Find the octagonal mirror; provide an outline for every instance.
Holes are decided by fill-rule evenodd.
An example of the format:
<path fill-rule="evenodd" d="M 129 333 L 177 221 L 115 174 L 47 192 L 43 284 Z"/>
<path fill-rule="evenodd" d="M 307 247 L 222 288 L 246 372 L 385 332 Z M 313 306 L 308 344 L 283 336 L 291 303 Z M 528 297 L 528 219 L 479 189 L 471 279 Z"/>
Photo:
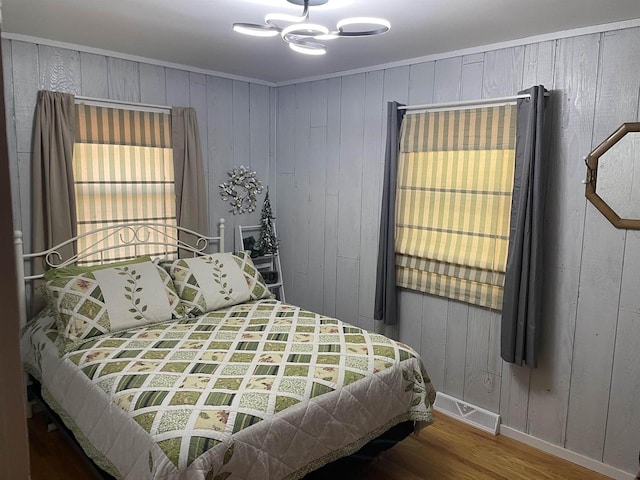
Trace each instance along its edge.
<path fill-rule="evenodd" d="M 588 155 L 587 160 L 588 170 L 585 195 L 597 209 L 617 228 L 626 229 L 640 229 L 640 122 L 622 124 L 615 132 Z"/>

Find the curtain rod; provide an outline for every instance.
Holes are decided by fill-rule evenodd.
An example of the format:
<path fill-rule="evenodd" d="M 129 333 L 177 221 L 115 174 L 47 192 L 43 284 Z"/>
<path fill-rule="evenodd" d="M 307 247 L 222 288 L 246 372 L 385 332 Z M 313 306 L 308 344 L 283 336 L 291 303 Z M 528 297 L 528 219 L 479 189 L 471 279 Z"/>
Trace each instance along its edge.
<path fill-rule="evenodd" d="M 78 102 L 96 103 L 104 105 L 111 105 L 123 107 L 134 107 L 140 109 L 150 110 L 155 111 L 161 111 L 165 112 L 170 113 L 172 107 L 164 105 L 157 105 L 141 103 L 119 100 L 105 99 L 81 96 L 75 96 L 75 100 Z"/>
<path fill-rule="evenodd" d="M 480 105 L 487 105 L 499 103 L 505 103 L 503 104 L 514 103 L 519 99 L 530 98 L 530 94 L 519 94 L 517 95 L 488 99 L 466 100 L 460 101 L 439 103 L 418 105 L 400 106 L 399 105 L 398 110 L 431 110 L 447 108 L 453 108 Z M 544 96 L 549 96 L 549 92 L 545 92 Z"/>

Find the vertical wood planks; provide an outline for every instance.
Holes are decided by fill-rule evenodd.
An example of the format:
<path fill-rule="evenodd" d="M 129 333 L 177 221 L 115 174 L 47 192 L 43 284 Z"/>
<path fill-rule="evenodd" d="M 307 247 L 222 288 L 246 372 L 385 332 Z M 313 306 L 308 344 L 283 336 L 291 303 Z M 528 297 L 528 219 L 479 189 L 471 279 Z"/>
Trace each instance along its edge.
<path fill-rule="evenodd" d="M 447 299 L 427 295 L 423 295 L 423 316 L 421 329 L 422 333 L 420 352 L 435 389 L 439 391 L 445 392 L 445 379 L 446 357 L 447 335 L 447 318 L 449 302 Z"/>
<path fill-rule="evenodd" d="M 327 315 L 335 315 L 337 275 L 338 229 L 338 206 L 339 168 L 341 137 L 341 112 L 342 78 L 333 78 L 328 80 L 327 109 L 327 143 L 325 203 L 325 239 L 324 264 L 323 313 Z"/>
<path fill-rule="evenodd" d="M 464 390 L 466 370 L 467 330 L 470 305 L 454 301 L 449 301 L 448 306 L 446 322 L 445 370 L 444 383 L 444 392 L 457 398 L 464 399 Z"/>
<path fill-rule="evenodd" d="M 12 49 L 14 96 L 14 104 L 16 119 L 16 136 L 17 142 L 16 147 L 18 153 L 27 153 L 32 151 L 32 128 L 39 86 L 38 46 L 34 44 L 13 40 L 11 42 Z"/>
<path fill-rule="evenodd" d="M 409 81 L 408 104 L 413 105 L 428 104 L 433 102 L 433 96 L 435 76 L 435 62 L 424 62 L 426 63 L 415 64 L 410 67 Z"/>
<path fill-rule="evenodd" d="M 265 186 L 269 184 L 269 145 L 271 133 L 270 122 L 270 94 L 269 87 L 255 84 L 249 84 L 249 122 L 250 164 L 252 169 L 256 171 L 258 176 L 262 181 Z M 275 192 L 271 191 L 270 196 Z"/>
<path fill-rule="evenodd" d="M 139 69 L 140 79 L 140 101 L 143 103 L 158 105 L 167 105 L 166 90 L 166 73 L 164 67 L 145 63 L 140 63 Z M 104 94 L 100 95 L 104 99 Z"/>
<path fill-rule="evenodd" d="M 108 98 L 109 93 L 107 79 L 107 58 L 102 55 L 98 55 L 84 52 L 80 52 L 81 95 L 96 98 Z M 164 84 L 162 90 L 164 97 Z"/>
<path fill-rule="evenodd" d="M 383 101 L 385 105 L 390 101 L 395 101 L 407 104 L 409 96 L 409 87 L 411 67 L 407 66 L 384 69 L 384 80 Z"/>
<path fill-rule="evenodd" d="M 13 225 L 14 230 L 22 230 L 22 219 L 20 213 L 20 188 L 18 168 L 18 158 L 16 140 L 16 127 L 14 101 L 13 72 L 13 67 L 11 41 L 7 39 L 2 39 L 2 51 L 4 79 L 5 114 L 8 151 L 8 159 L 10 180 L 12 199 Z"/>
<path fill-rule="evenodd" d="M 109 99 L 135 102 L 140 102 L 139 64 L 136 62 L 111 57 L 107 57 L 107 74 Z"/>
<path fill-rule="evenodd" d="M 590 151 L 596 90 L 596 73 L 598 68 L 599 34 L 558 40 L 555 67 L 555 78 L 549 106 L 553 131 L 551 139 L 547 193 L 547 209 L 545 213 L 545 256 L 544 260 L 545 274 L 543 293 L 543 317 L 545 322 L 542 326 L 538 368 L 531 371 L 526 422 L 529 434 L 557 445 L 564 445 L 570 382 L 573 359 L 573 348 L 585 206 L 584 189 L 581 183 L 586 173 L 582 158 Z"/>
<path fill-rule="evenodd" d="M 277 155 L 276 170 L 278 174 L 294 174 L 295 131 L 295 113 L 296 105 L 295 86 L 287 86 L 278 88 L 277 125 Z"/>
<path fill-rule="evenodd" d="M 613 366 L 604 449 L 604 463 L 634 473 L 638 467 L 637 458 L 640 445 L 640 409 L 636 400 L 640 397 L 640 352 L 637 339 L 640 338 L 640 299 L 637 292 L 637 287 L 640 277 L 640 231 L 628 231 L 626 237 L 626 243 L 615 346 L 615 354 Z"/>
<path fill-rule="evenodd" d="M 46 90 L 68 93 L 75 95 L 79 95 L 81 88 L 80 54 L 77 51 L 41 45 L 39 46 L 40 88 Z"/>
<path fill-rule="evenodd" d="M 341 134 L 339 174 L 338 182 L 339 188 L 338 243 L 338 257 L 358 260 L 360 247 L 360 229 L 361 221 L 360 210 L 361 200 L 364 127 L 365 85 L 365 74 L 345 76 L 342 82 L 341 115 Z M 354 287 L 354 284 L 345 287 L 349 289 Z M 352 295 L 355 299 L 358 295 Z"/>
<path fill-rule="evenodd" d="M 310 128 L 309 175 L 311 179 L 309 189 L 309 245 L 308 288 L 310 293 L 307 297 L 307 303 L 312 311 L 322 312 L 324 307 L 324 280 L 325 246 L 326 198 L 326 166 L 328 154 L 327 145 L 328 95 L 328 80 L 322 80 L 311 83 L 310 112 L 311 110 Z"/>
<path fill-rule="evenodd" d="M 324 125 L 311 128 L 310 149 L 309 157 L 310 161 L 310 175 L 313 180 L 310 185 L 309 200 L 310 213 L 309 218 L 309 245 L 308 286 L 309 294 L 306 300 L 310 310 L 317 312 L 323 312 L 324 284 L 325 240 L 326 198 L 325 193 L 326 172 L 325 167 L 325 161 L 327 153 L 327 129 Z M 320 93 L 318 100 L 326 106 L 326 89 L 324 95 Z"/>
<path fill-rule="evenodd" d="M 295 179 L 293 174 L 279 174 L 277 178 L 277 183 L 278 193 L 276 206 L 277 210 L 277 228 L 279 244 L 279 253 L 281 261 L 283 281 L 288 302 L 295 302 L 290 298 L 295 280 L 295 276 L 293 260 L 294 225 L 292 221 L 295 215 Z"/>
<path fill-rule="evenodd" d="M 310 127 L 326 127 L 328 115 L 328 106 L 327 102 L 328 94 L 328 80 L 319 80 L 311 83 L 310 86 L 311 90 L 310 95 L 311 95 L 310 108 Z"/>
<path fill-rule="evenodd" d="M 493 350 L 493 343 L 496 339 L 493 335 L 492 322 L 495 315 L 491 310 L 469 306 L 464 383 L 464 400 L 493 412 L 499 410 L 501 380 L 500 375 L 490 371 L 490 364 L 495 360 L 491 357 Z"/>
<path fill-rule="evenodd" d="M 345 76 L 342 81 L 341 100 L 341 136 L 339 164 L 338 228 L 337 249 L 338 253 L 336 315 L 342 312 L 349 317 L 344 320 L 359 324 L 358 310 L 360 234 L 361 220 L 362 172 L 364 146 L 365 74 Z"/>
<path fill-rule="evenodd" d="M 626 232 L 613 227 L 591 203 L 587 203 L 580 280 L 578 315 L 580 321 L 576 323 L 574 346 L 574 358 L 571 381 L 566 443 L 567 448 L 594 458 L 602 458 L 604 447 L 604 436 L 607 418 L 599 413 L 609 400 L 622 276 L 622 269 Z M 601 58 L 599 72 L 592 146 L 596 146 L 623 122 L 638 118 L 638 97 L 640 89 L 640 79 L 637 74 L 640 69 L 640 57 L 633 47 L 640 44 L 640 28 L 602 34 Z"/>
<path fill-rule="evenodd" d="M 292 299 L 302 306 L 306 306 L 310 293 L 308 289 L 310 209 L 309 203 L 310 175 L 310 140 L 311 84 L 307 82 L 295 86 L 296 107 L 295 112 L 294 168 L 295 172 L 294 227 L 293 231 L 294 235 L 293 255 L 295 278 L 292 294 Z"/>
<path fill-rule="evenodd" d="M 250 166 L 250 108 L 249 85 L 247 82 L 237 81 L 233 81 L 233 110 L 232 114 L 233 156 L 233 162 L 235 166 Z"/>
<path fill-rule="evenodd" d="M 295 86 L 289 86 L 278 89 L 278 107 L 276 134 L 276 156 L 277 160 L 275 166 L 277 177 L 277 201 L 276 206 L 278 218 L 278 232 L 280 244 L 280 255 L 285 288 L 289 301 L 294 301 L 292 294 L 294 282 L 294 264 L 293 260 L 294 236 L 295 224 L 292 222 L 295 212 L 292 208 L 294 198 L 295 180 L 294 176 L 295 140 L 296 129 L 295 122 L 295 113 L 296 105 Z"/>
<path fill-rule="evenodd" d="M 359 271 L 359 261 L 355 259 L 340 257 L 337 267 L 338 283 L 337 281 L 335 316 L 356 326 L 360 326 L 358 311 L 358 305 L 357 290 Z M 354 294 L 354 289 L 356 289 L 356 294 Z"/>
<path fill-rule="evenodd" d="M 475 54 L 473 55 L 467 55 L 462 58 L 462 64 L 461 92 L 460 96 L 461 100 L 469 100 L 482 98 L 483 84 L 484 54 Z"/>
<path fill-rule="evenodd" d="M 484 65 L 483 92 L 482 98 L 493 98 L 513 95 L 517 93 L 521 86 L 524 67 L 524 55 L 525 47 L 519 46 L 500 50 L 497 50 L 485 53 Z"/>
<path fill-rule="evenodd" d="M 189 72 L 172 68 L 165 68 L 166 98 L 169 106 L 184 107 L 190 106 L 190 89 Z"/>
<path fill-rule="evenodd" d="M 207 76 L 207 123 L 209 131 L 207 141 L 207 155 L 209 163 L 209 224 L 214 229 L 219 218 L 224 217 L 227 221 L 225 233 L 225 241 L 228 246 L 234 245 L 233 241 L 235 232 L 232 216 L 229 212 L 228 202 L 223 201 L 219 193 L 218 185 L 228 180 L 227 172 L 232 168 L 233 157 L 232 128 L 232 110 L 233 88 L 231 80 Z"/>
<path fill-rule="evenodd" d="M 20 212 L 13 212 L 22 218 L 21 222 L 25 251 L 31 251 L 31 167 L 32 135 L 39 80 L 38 45 L 14 40 L 10 42 L 12 49 L 13 83 L 16 136 L 16 145 L 20 202 Z"/>
<path fill-rule="evenodd" d="M 386 109 L 382 102 L 384 73 L 380 71 L 367 73 L 365 81 L 365 98 L 364 113 L 365 117 L 363 147 L 362 176 L 361 220 L 360 241 L 359 249 L 360 257 L 359 290 L 358 296 L 359 302 L 359 316 L 373 320 L 375 296 L 380 217 L 381 186 L 384 169 L 384 152 L 385 135 L 379 135 L 383 128 Z"/>
<path fill-rule="evenodd" d="M 435 68 L 434 92 L 433 103 L 447 102 L 459 100 L 461 85 L 462 57 L 454 57 L 435 61 Z"/>
<path fill-rule="evenodd" d="M 399 308 L 398 317 L 402 319 L 398 325 L 398 340 L 410 346 L 419 352 L 421 347 L 423 306 L 423 299 L 424 295 L 419 292 L 406 289 L 398 289 L 398 302 Z"/>

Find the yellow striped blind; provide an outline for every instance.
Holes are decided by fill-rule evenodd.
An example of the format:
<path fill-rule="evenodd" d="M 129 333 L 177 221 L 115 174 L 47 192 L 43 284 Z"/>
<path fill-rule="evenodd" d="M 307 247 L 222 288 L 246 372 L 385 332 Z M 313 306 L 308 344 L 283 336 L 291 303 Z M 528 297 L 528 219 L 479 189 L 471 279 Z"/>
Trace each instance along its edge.
<path fill-rule="evenodd" d="M 399 286 L 496 309 L 501 308 L 508 245 L 511 198 L 513 187 L 516 106 L 504 106 L 406 115 L 402 125 L 396 204 L 396 273 Z"/>
<path fill-rule="evenodd" d="M 129 145 L 167 148 L 171 148 L 171 114 L 112 108 L 90 105 L 76 104 L 76 143 L 83 143 Z"/>
<path fill-rule="evenodd" d="M 77 228 L 79 237 L 92 230 L 104 227 L 112 227 L 131 222 L 148 222 L 176 226 L 176 212 L 173 152 L 171 145 L 171 115 L 84 105 L 76 105 L 76 141 L 74 145 L 73 166 L 77 212 Z M 119 235 L 114 235 L 107 231 L 80 237 L 77 246 L 79 253 L 93 251 L 98 247 L 111 249 L 105 253 L 92 255 L 84 259 L 82 263 L 88 264 L 127 259 L 141 255 L 171 255 L 176 252 L 167 252 L 165 246 L 152 244 L 163 240 L 161 231 L 148 231 L 147 245 L 140 247 L 129 247 L 111 248 L 120 243 Z"/>

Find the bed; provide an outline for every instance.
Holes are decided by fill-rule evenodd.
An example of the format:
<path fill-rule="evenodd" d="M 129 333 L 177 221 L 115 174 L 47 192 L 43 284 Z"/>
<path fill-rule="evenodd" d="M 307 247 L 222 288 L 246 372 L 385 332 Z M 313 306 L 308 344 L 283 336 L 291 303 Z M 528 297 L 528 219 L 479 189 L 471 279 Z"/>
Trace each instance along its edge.
<path fill-rule="evenodd" d="M 39 259 L 50 267 L 44 277 L 47 306 L 27 322 L 24 310 L 21 346 L 25 370 L 39 388 L 43 400 L 71 432 L 87 456 L 102 471 L 117 479 L 296 479 L 352 453 L 398 424 L 410 421 L 418 427 L 430 424 L 435 393 L 418 354 L 406 345 L 335 319 L 275 300 L 247 253 L 224 251 L 224 221 L 220 221 L 218 237 L 208 237 L 166 225 L 125 224 L 108 230 L 109 245 L 91 241 L 86 249 L 64 260 L 59 247 L 33 254 L 23 254 L 18 237 L 19 276 L 30 282 L 43 276 L 23 274 L 23 262 Z M 113 250 L 129 259 L 113 263 L 105 260 Z M 88 258 L 97 265 L 76 266 Z M 215 243 L 219 251 L 209 253 Z M 181 258 L 170 255 L 179 250 Z M 61 246 L 77 242 L 74 238 Z"/>

